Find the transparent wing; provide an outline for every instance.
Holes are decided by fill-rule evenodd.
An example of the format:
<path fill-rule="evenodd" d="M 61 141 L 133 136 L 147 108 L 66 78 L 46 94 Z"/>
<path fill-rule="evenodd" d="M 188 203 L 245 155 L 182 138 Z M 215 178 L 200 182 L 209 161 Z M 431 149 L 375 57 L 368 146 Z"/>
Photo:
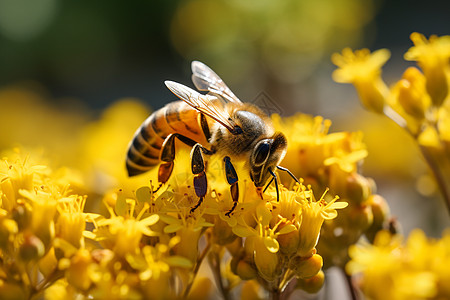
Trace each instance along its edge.
<path fill-rule="evenodd" d="M 229 115 L 224 109 L 222 105 L 217 102 L 218 98 L 212 95 L 205 95 L 201 94 L 194 90 L 188 87 L 178 83 L 171 81 L 165 81 L 166 86 L 179 98 L 184 101 L 192 107 L 196 109 L 200 112 L 212 118 L 228 129 L 232 133 L 235 129 L 235 124 L 231 120 Z"/>
<path fill-rule="evenodd" d="M 228 87 L 223 81 L 214 71 L 204 64 L 198 61 L 192 61 L 191 68 L 193 73 L 192 78 L 193 83 L 199 91 L 208 91 L 219 96 L 228 101 L 237 103 L 241 103 L 241 102 Z"/>

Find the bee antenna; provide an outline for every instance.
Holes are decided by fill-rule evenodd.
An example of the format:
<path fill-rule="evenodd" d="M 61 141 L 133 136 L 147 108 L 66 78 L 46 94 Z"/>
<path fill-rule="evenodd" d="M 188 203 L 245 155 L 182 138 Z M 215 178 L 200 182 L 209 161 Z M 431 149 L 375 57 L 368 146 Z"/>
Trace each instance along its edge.
<path fill-rule="evenodd" d="M 275 185 L 277 196 L 277 202 L 279 202 L 279 193 L 278 180 L 276 174 L 269 168 L 268 170 L 271 175 L 274 176 L 271 178 L 275 181 Z M 271 181 L 272 183 L 272 180 Z"/>
<path fill-rule="evenodd" d="M 279 170 L 287 172 L 297 183 L 301 183 L 300 182 L 290 170 L 284 167 L 278 166 L 277 167 Z"/>
<path fill-rule="evenodd" d="M 274 177 L 271 178 L 271 179 L 264 189 L 263 192 L 264 193 L 273 181 L 274 179 Z"/>

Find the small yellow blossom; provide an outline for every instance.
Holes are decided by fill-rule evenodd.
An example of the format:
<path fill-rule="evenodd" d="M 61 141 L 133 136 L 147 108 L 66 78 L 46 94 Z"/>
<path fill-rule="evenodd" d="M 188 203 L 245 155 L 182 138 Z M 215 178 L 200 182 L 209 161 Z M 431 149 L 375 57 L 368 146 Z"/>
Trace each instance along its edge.
<path fill-rule="evenodd" d="M 313 251 L 316 246 L 319 239 L 320 232 L 322 225 L 325 220 L 330 220 L 336 218 L 337 214 L 336 209 L 341 209 L 348 206 L 348 202 L 335 202 L 338 198 L 337 196 L 328 203 L 324 199 L 326 193 L 325 192 L 317 202 L 311 192 L 308 197 L 304 197 L 302 209 L 302 219 L 299 234 L 300 239 L 299 244 L 299 249 L 297 253 L 302 257 L 308 257 L 314 254 Z"/>
<path fill-rule="evenodd" d="M 157 223 L 159 219 L 158 214 L 151 214 L 141 219 L 148 206 L 144 207 L 142 211 L 136 216 L 133 214 L 135 213 L 134 209 L 136 206 L 136 200 L 132 199 L 127 199 L 119 194 L 116 201 L 115 210 L 110 206 L 108 204 L 107 207 L 111 216 L 107 218 L 100 216 L 96 219 L 92 220 L 96 228 L 93 232 L 96 240 L 100 241 L 104 246 L 114 250 L 117 255 L 123 257 L 129 253 L 134 253 L 139 247 L 143 235 L 148 236 L 155 236 L 156 234 L 149 227 Z"/>
<path fill-rule="evenodd" d="M 431 98 L 433 105 L 438 107 L 442 105 L 448 95 L 449 88 L 447 71 L 442 66 L 448 65 L 448 61 L 450 57 L 450 36 L 436 37 L 438 36 L 433 35 L 427 40 L 421 33 L 413 32 L 410 37 L 414 44 L 404 56 L 406 60 L 410 60 L 417 61 L 424 73 L 426 78 L 426 88 Z"/>
<path fill-rule="evenodd" d="M 352 260 L 347 265 L 347 271 L 351 274 L 362 273 L 362 289 L 366 295 L 372 299 L 445 299 L 449 297 L 449 290 L 446 283 L 450 277 L 450 272 L 441 266 L 448 264 L 450 251 L 449 232 L 445 233 L 441 240 L 428 239 L 421 230 L 414 230 L 410 235 L 405 245 L 400 238 L 385 231 L 379 232 L 373 245 L 365 244 L 351 247 L 349 254 Z M 383 289 L 378 288 L 383 285 Z"/>
<path fill-rule="evenodd" d="M 357 90 L 362 103 L 367 109 L 378 113 L 382 113 L 384 108 L 385 102 L 388 95 L 388 88 L 381 78 L 381 68 L 390 57 L 390 52 L 386 49 L 379 50 L 372 53 L 367 49 L 357 50 L 354 52 L 348 48 L 344 48 L 341 55 L 336 53 L 332 55 L 332 62 L 340 68 L 336 70 L 332 74 L 334 81 L 342 83 L 352 83 Z"/>
<path fill-rule="evenodd" d="M 399 104 L 402 106 L 406 113 L 419 120 L 424 119 L 431 104 L 431 100 L 426 90 L 426 80 L 424 75 L 415 67 L 409 67 L 404 73 L 401 80 L 400 79 L 392 89 L 392 91 L 394 98 L 398 99 Z"/>
<path fill-rule="evenodd" d="M 86 218 L 84 213 L 83 213 L 86 200 L 86 197 L 72 195 L 61 199 L 60 198 L 58 208 L 59 212 L 59 216 L 56 225 L 56 234 L 70 243 L 77 248 L 84 246 L 83 233 L 85 229 L 86 223 Z"/>

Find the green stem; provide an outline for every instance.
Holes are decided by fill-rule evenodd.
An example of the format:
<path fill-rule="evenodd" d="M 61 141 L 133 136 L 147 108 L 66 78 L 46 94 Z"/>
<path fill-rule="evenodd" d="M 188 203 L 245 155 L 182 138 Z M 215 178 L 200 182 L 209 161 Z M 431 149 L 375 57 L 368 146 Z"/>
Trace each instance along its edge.
<path fill-rule="evenodd" d="M 446 168 L 444 167 L 450 168 L 450 166 L 445 166 L 441 169 L 440 167 L 443 162 L 439 162 L 434 159 L 434 157 L 426 147 L 420 146 L 420 149 L 435 178 L 436 182 L 441 193 L 444 199 L 447 209 L 447 210 L 450 215 L 450 185 L 447 183 L 450 182 L 450 173 L 446 181 L 446 176 L 442 173 L 445 173 L 441 170 Z"/>
<path fill-rule="evenodd" d="M 427 148 L 419 144 L 419 147 L 424 158 L 431 170 L 434 176 L 439 189 L 444 199 L 447 209 L 447 210 L 450 215 L 450 184 L 447 182 L 450 182 L 450 174 L 444 174 L 445 169 L 450 169 L 450 163 L 444 158 L 442 162 L 441 161 L 437 161 Z M 414 139 L 417 143 L 417 138 L 419 135 L 419 133 L 414 133 L 408 128 L 406 120 L 402 117 L 394 110 L 390 106 L 385 106 L 383 111 L 386 116 L 408 132 Z M 436 121 L 434 120 L 429 122 L 437 131 Z M 444 165 L 442 168 L 442 163 Z"/>
<path fill-rule="evenodd" d="M 208 258 L 208 262 L 213 273 L 217 288 L 218 288 L 223 298 L 223 299 L 227 300 L 231 299 L 228 287 L 225 286 L 222 279 L 220 260 L 217 249 L 214 249 L 209 253 Z"/>
<path fill-rule="evenodd" d="M 202 262 L 208 253 L 211 247 L 210 243 L 208 241 L 208 243 L 198 258 L 195 266 L 193 271 L 193 275 L 188 284 L 183 294 L 183 298 L 187 298 L 197 275 Z"/>
<path fill-rule="evenodd" d="M 357 290 L 352 281 L 352 280 L 351 276 L 346 273 L 344 269 L 341 269 L 342 273 L 343 273 L 346 280 L 349 292 L 352 300 L 359 300 L 360 298 Z"/>

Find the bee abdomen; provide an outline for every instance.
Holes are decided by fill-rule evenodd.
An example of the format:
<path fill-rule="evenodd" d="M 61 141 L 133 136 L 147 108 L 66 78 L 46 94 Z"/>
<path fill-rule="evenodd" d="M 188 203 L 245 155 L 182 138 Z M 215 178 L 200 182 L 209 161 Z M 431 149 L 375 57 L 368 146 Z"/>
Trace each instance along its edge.
<path fill-rule="evenodd" d="M 173 102 L 158 110 L 148 117 L 136 132 L 132 141 L 129 146 L 126 162 L 127 171 L 129 176 L 137 175 L 148 171 L 160 163 L 160 155 L 162 146 L 165 139 L 170 133 L 179 133 L 193 140 L 201 143 L 205 138 L 199 125 L 197 119 L 199 112 L 182 101 Z"/>

